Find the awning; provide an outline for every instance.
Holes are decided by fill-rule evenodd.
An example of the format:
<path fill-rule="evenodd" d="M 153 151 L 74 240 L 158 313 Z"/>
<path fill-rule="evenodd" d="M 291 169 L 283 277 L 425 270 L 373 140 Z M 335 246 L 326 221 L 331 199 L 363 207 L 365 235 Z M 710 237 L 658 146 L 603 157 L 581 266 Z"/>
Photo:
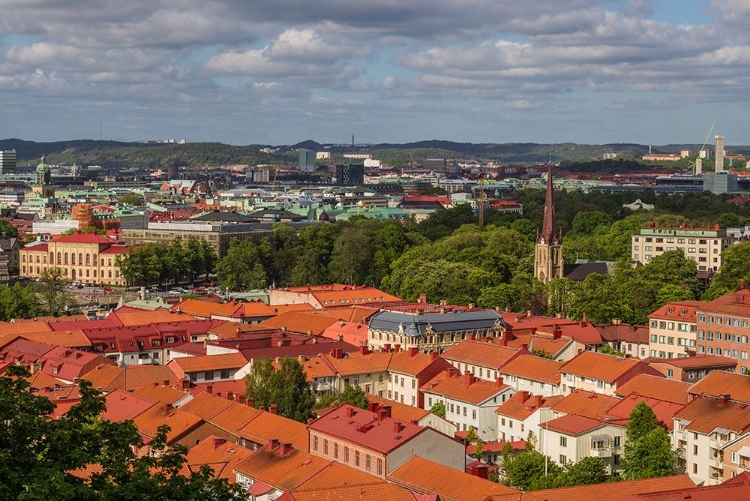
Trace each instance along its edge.
<path fill-rule="evenodd" d="M 248 488 L 247 493 L 253 496 L 260 496 L 265 494 L 274 489 L 269 485 L 259 481 L 256 481 Z"/>
<path fill-rule="evenodd" d="M 750 458 L 750 446 L 744 446 L 739 449 L 738 454 L 740 456 Z"/>
<path fill-rule="evenodd" d="M 612 441 L 612 437 L 606 434 L 603 434 L 599 435 L 592 435 L 592 440 L 596 442 L 603 441 Z"/>

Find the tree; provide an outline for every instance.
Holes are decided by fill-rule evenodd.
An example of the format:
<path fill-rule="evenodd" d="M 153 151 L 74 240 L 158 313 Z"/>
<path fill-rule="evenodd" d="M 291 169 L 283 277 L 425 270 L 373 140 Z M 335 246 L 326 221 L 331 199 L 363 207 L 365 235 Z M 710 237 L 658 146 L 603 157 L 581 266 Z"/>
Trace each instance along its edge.
<path fill-rule="evenodd" d="M 715 276 L 711 284 L 703 296 L 702 300 L 713 300 L 725 294 L 736 290 L 739 286 L 742 280 L 750 282 L 750 242 L 740 242 L 725 249 L 722 254 L 722 264 Z"/>
<path fill-rule="evenodd" d="M 315 401 L 314 397 L 307 383 L 305 373 L 302 366 L 296 358 L 283 358 L 277 368 L 269 358 L 254 360 L 250 373 L 246 377 L 246 397 L 253 397 L 255 407 L 268 407 L 272 404 L 276 405 L 278 414 L 288 418 L 303 422 L 312 416 L 312 411 Z"/>
<path fill-rule="evenodd" d="M 334 243 L 330 264 L 331 271 L 330 275 L 333 280 L 349 284 L 361 284 L 365 282 L 368 272 L 368 265 L 371 260 L 371 249 L 370 240 L 361 229 L 354 227 L 348 227 L 343 229 Z"/>
<path fill-rule="evenodd" d="M 233 238 L 225 256 L 219 260 L 216 266 L 216 270 L 220 286 L 233 291 L 242 291 L 265 288 L 267 284 L 267 278 L 258 247 L 250 238 L 242 239 Z"/>
<path fill-rule="evenodd" d="M 271 388 L 272 382 L 271 380 L 274 370 L 273 364 L 270 358 L 261 358 L 254 360 L 250 371 L 245 379 L 246 388 L 245 393 L 246 397 L 253 398 L 253 405 L 256 407 L 268 407 L 271 403 Z"/>
<path fill-rule="evenodd" d="M 564 476 L 564 485 L 569 486 L 589 485 L 606 482 L 608 478 L 605 464 L 601 458 L 588 456 L 583 458 L 579 462 L 566 465 Z"/>
<path fill-rule="evenodd" d="M 38 292 L 42 308 L 48 315 L 58 316 L 75 307 L 76 302 L 73 296 L 66 291 L 65 287 L 67 283 L 63 270 L 57 267 L 53 267 L 43 271 L 39 279 L 38 286 Z"/>
<path fill-rule="evenodd" d="M 439 401 L 432 405 L 430 412 L 444 419 L 446 414 L 445 403 L 441 401 Z"/>
<path fill-rule="evenodd" d="M 4 219 L 0 218 L 0 235 L 4 235 L 7 237 L 17 238 L 19 236 L 17 228 L 12 225 L 11 223 Z"/>
<path fill-rule="evenodd" d="M 185 476 L 181 474 L 187 449 L 183 446 L 166 447 L 168 427 L 162 425 L 149 445 L 155 454 L 137 458 L 134 451 L 143 446 L 143 440 L 132 421 L 112 422 L 102 418 L 105 407 L 104 400 L 87 380 L 80 381 L 81 401 L 60 418 L 50 419 L 55 404 L 45 397 L 34 395 L 26 378 L 30 374 L 20 367 L 10 366 L 7 375 L 0 377 L 0 476 L 0 499 L 53 500 L 110 500 L 138 498 L 172 500 L 204 500 L 223 501 L 247 499 L 239 487 L 229 485 L 226 480 L 213 479 L 211 469 L 206 466 Z M 75 474 L 90 466 L 94 467 L 86 480 Z"/>
<path fill-rule="evenodd" d="M 5 285 L 0 285 L 0 321 L 9 321 L 16 318 L 30 318 L 38 316 L 40 311 L 38 298 L 34 290 L 31 286 L 22 286 L 17 282 L 12 288 Z"/>
<path fill-rule="evenodd" d="M 314 409 L 318 409 L 337 406 L 346 403 L 365 409 L 368 409 L 368 401 L 366 393 L 359 386 L 346 385 L 343 391 L 340 395 L 325 395 L 320 397 L 314 405 Z"/>
<path fill-rule="evenodd" d="M 527 451 L 511 458 L 508 462 L 504 462 L 504 467 L 511 486 L 524 491 L 538 489 L 549 486 L 549 480 L 545 478 L 545 470 L 548 476 L 556 477 L 563 472 L 561 467 L 555 463 L 549 458 L 537 452 L 531 451 Z"/>
<path fill-rule="evenodd" d="M 676 470 L 676 459 L 672 453 L 669 436 L 666 431 L 659 423 L 652 409 L 643 402 L 639 402 L 634 408 L 630 415 L 626 432 L 626 439 L 623 456 L 621 461 L 623 478 L 632 479 L 652 478 L 674 474 Z"/>
<path fill-rule="evenodd" d="M 118 204 L 128 205 L 139 206 L 143 204 L 143 198 L 137 194 L 132 192 L 128 192 L 117 199 Z"/>

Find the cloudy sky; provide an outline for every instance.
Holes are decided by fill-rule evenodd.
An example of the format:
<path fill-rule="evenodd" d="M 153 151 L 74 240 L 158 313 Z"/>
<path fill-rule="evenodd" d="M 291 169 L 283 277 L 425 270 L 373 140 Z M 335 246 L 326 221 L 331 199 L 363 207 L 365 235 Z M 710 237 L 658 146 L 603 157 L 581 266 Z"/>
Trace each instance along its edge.
<path fill-rule="evenodd" d="M 729 144 L 750 144 L 750 1 L 744 0 L 191 0 L 0 0 L 0 136 L 44 141 L 83 138 L 129 140 L 171 138 L 239 144 L 292 144 L 309 138 L 322 142 L 349 142 L 353 133 L 361 143 L 401 142 L 431 139 L 478 142 L 701 143 L 714 119 Z"/>

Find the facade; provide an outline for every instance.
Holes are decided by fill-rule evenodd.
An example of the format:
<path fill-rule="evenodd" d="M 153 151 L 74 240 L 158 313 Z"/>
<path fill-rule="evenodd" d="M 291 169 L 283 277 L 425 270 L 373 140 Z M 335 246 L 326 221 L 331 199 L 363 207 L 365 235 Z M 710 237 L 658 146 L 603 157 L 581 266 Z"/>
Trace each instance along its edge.
<path fill-rule="evenodd" d="M 116 265 L 116 256 L 127 252 L 128 247 L 120 244 L 110 239 L 94 234 L 76 234 L 67 236 L 41 244 L 25 247 L 19 251 L 21 276 L 32 278 L 38 278 L 46 270 L 57 267 L 61 269 L 65 278 L 72 281 L 79 281 L 97 284 L 125 285 L 125 281 Z"/>
<path fill-rule="evenodd" d="M 345 164 L 345 165 L 336 165 L 336 184 L 345 186 L 350 185 L 359 185 L 364 183 L 364 164 Z"/>
<path fill-rule="evenodd" d="M 559 370 L 564 363 L 527 354 L 515 357 L 499 369 L 499 373 L 505 382 L 519 392 L 525 392 L 529 394 L 543 396 L 551 396 L 560 395 L 560 381 Z"/>
<path fill-rule="evenodd" d="M 750 351 L 748 326 L 750 326 L 750 290 L 744 289 L 728 294 L 706 303 L 696 310 L 697 322 L 697 355 L 718 355 L 738 361 L 737 371 L 747 375 L 750 369 L 750 361 L 747 356 Z"/>
<path fill-rule="evenodd" d="M 551 403 L 557 401 L 560 397 L 546 398 L 540 395 L 533 395 L 526 391 L 519 391 L 504 403 L 496 409 L 497 418 L 498 440 L 504 442 L 508 441 L 513 442 L 519 440 L 530 441 L 535 445 L 535 449 L 539 451 L 539 430 L 542 413 L 541 409 L 550 407 Z"/>
<path fill-rule="evenodd" d="M 562 232 L 556 233 L 555 223 L 554 194 L 552 175 L 552 167 L 549 165 L 547 176 L 547 183 L 542 232 L 537 234 L 535 249 L 534 274 L 537 279 L 544 283 L 564 276 L 563 250 L 562 243 Z"/>
<path fill-rule="evenodd" d="M 419 352 L 418 348 L 412 347 L 407 350 L 393 353 L 388 368 L 388 382 L 387 391 L 388 399 L 422 409 L 424 398 L 420 388 L 440 372 L 450 367 L 449 363 L 438 356 L 437 352 L 426 354 Z"/>
<path fill-rule="evenodd" d="M 666 304 L 661 308 L 649 315 L 649 352 L 651 358 L 681 358 L 696 355 L 697 335 L 696 310 L 706 303 L 699 301 L 681 301 Z"/>
<path fill-rule="evenodd" d="M 718 227 L 710 228 L 684 228 L 658 227 L 652 222 L 648 228 L 644 228 L 637 234 L 632 237 L 632 260 L 645 264 L 655 257 L 672 250 L 682 250 L 685 255 L 696 262 L 699 271 L 717 271 L 721 265 L 722 252 L 731 244 L 731 239 L 727 234 L 726 230 Z"/>
<path fill-rule="evenodd" d="M 435 351 L 440 352 L 472 336 L 479 338 L 487 337 L 492 339 L 502 337 L 505 325 L 502 315 L 493 310 L 465 311 L 457 311 L 449 313 L 410 313 L 382 310 L 371 317 L 368 330 L 368 344 L 373 350 L 388 349 L 397 345 L 402 349 L 417 347 L 419 351 L 429 353 Z"/>
<path fill-rule="evenodd" d="M 14 174 L 16 170 L 17 155 L 15 150 L 0 150 L 0 175 L 7 174 Z"/>
<path fill-rule="evenodd" d="M 612 396 L 617 394 L 617 388 L 639 374 L 650 374 L 658 376 L 663 375 L 659 372 L 640 360 L 623 358 L 599 353 L 584 351 L 560 367 L 560 383 L 563 395 L 568 395 L 576 390 L 580 390 Z"/>
<path fill-rule="evenodd" d="M 309 149 L 299 148 L 299 170 L 302 172 L 315 172 L 315 163 L 316 155 L 314 151 Z"/>

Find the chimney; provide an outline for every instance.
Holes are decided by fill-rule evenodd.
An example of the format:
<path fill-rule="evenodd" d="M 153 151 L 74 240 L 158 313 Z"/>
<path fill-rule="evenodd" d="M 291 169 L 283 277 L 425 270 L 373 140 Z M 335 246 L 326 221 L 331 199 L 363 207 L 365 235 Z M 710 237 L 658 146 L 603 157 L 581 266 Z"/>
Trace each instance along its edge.
<path fill-rule="evenodd" d="M 242 404 L 246 404 L 246 397 L 243 395 L 241 395 L 237 394 L 236 397 L 237 397 L 237 401 Z"/>
<path fill-rule="evenodd" d="M 348 406 L 346 409 L 346 415 L 348 418 L 352 418 L 356 413 L 356 411 L 354 407 L 352 406 Z"/>
<path fill-rule="evenodd" d="M 521 391 L 517 393 L 520 393 L 521 402 L 524 403 L 529 399 L 530 393 L 527 391 Z"/>
<path fill-rule="evenodd" d="M 386 353 L 391 351 L 391 345 L 389 344 L 384 344 L 383 347 L 384 352 L 386 352 Z"/>
<path fill-rule="evenodd" d="M 554 340 L 558 340 L 560 339 L 562 334 L 562 330 L 560 326 L 556 323 L 553 328 L 552 339 Z"/>
<path fill-rule="evenodd" d="M 254 408 L 254 397 L 248 396 L 246 400 L 246 403 L 248 407 Z"/>
<path fill-rule="evenodd" d="M 388 411 L 384 408 L 380 408 L 378 411 L 378 421 L 381 422 L 388 417 L 387 412 Z"/>
<path fill-rule="evenodd" d="M 162 381 L 162 385 L 165 386 L 169 386 L 169 379 L 163 379 Z"/>
<path fill-rule="evenodd" d="M 213 394 L 213 385 L 210 384 L 206 386 L 206 392 L 209 394 Z"/>
<path fill-rule="evenodd" d="M 401 349 L 401 345 L 399 344 L 394 344 L 394 353 L 399 353 Z"/>
<path fill-rule="evenodd" d="M 168 403 L 166 404 L 165 405 L 165 412 L 168 414 L 172 412 L 173 410 L 173 405 Z"/>
<path fill-rule="evenodd" d="M 465 383 L 468 387 L 469 386 L 475 382 L 474 375 L 469 373 L 465 373 L 467 374 L 464 374 Z"/>
<path fill-rule="evenodd" d="M 507 340 L 504 336 L 503 338 L 499 339 L 499 345 L 502 346 L 506 346 L 507 348 Z"/>
<path fill-rule="evenodd" d="M 268 447 L 271 451 L 275 449 L 279 446 L 279 440 L 275 438 L 271 438 L 268 443 Z"/>
<path fill-rule="evenodd" d="M 213 443 L 214 449 L 217 449 L 227 441 L 223 438 L 219 437 L 214 437 L 213 439 Z"/>
<path fill-rule="evenodd" d="M 528 344 L 522 344 L 521 347 L 522 350 L 528 351 Z"/>
<path fill-rule="evenodd" d="M 283 457 L 292 452 L 293 448 L 291 443 L 287 442 L 283 442 L 285 443 L 280 443 L 279 452 L 279 457 Z"/>
<path fill-rule="evenodd" d="M 226 396 L 228 400 L 234 400 L 235 394 L 234 396 L 234 392 L 230 391 L 228 391 Z"/>
<path fill-rule="evenodd" d="M 427 296 L 425 293 L 421 293 L 419 296 L 418 304 L 426 304 L 427 302 Z"/>
<path fill-rule="evenodd" d="M 369 354 L 369 351 L 367 346 L 366 344 L 364 345 L 359 346 L 359 352 L 361 355 L 365 355 Z"/>
<path fill-rule="evenodd" d="M 377 413 L 378 409 L 378 403 L 373 401 L 369 401 L 371 402 L 368 402 L 368 409 L 370 412 Z"/>
<path fill-rule="evenodd" d="M 385 413 L 385 417 L 390 418 L 391 416 L 391 406 L 389 405 L 384 405 L 378 410 Z"/>
<path fill-rule="evenodd" d="M 474 334 L 469 334 L 468 338 L 471 342 L 472 341 L 476 340 L 476 335 Z"/>
<path fill-rule="evenodd" d="M 723 393 L 719 395 L 720 404 L 723 405 L 727 404 L 729 402 L 730 398 L 730 394 L 726 393 Z"/>
<path fill-rule="evenodd" d="M 276 414 L 277 412 L 277 408 L 276 404 L 270 404 L 269 408 L 269 412 L 272 414 Z"/>
<path fill-rule="evenodd" d="M 180 388 L 183 390 L 187 390 L 191 387 L 191 383 L 189 379 L 182 379 L 180 382 Z"/>
<path fill-rule="evenodd" d="M 503 386 L 504 382 L 504 381 L 503 377 L 496 377 L 495 379 L 495 383 L 497 387 L 499 387 Z"/>
<path fill-rule="evenodd" d="M 402 431 L 403 427 L 403 426 L 400 422 L 396 421 L 394 421 L 393 426 L 394 424 L 393 429 L 394 433 L 399 433 Z"/>
<path fill-rule="evenodd" d="M 535 395 L 534 398 L 534 407 L 537 409 L 541 408 L 543 401 L 543 396 L 541 395 Z"/>
<path fill-rule="evenodd" d="M 439 357 L 439 353 L 436 351 L 430 353 L 430 357 L 431 361 L 435 361 Z"/>
<path fill-rule="evenodd" d="M 457 375 L 458 374 L 458 370 L 456 368 L 452 367 L 451 367 L 447 369 L 446 368 L 447 377 L 451 378 Z"/>
<path fill-rule="evenodd" d="M 419 351 L 417 347 L 409 347 L 408 350 L 408 356 L 411 358 L 415 357 Z"/>

